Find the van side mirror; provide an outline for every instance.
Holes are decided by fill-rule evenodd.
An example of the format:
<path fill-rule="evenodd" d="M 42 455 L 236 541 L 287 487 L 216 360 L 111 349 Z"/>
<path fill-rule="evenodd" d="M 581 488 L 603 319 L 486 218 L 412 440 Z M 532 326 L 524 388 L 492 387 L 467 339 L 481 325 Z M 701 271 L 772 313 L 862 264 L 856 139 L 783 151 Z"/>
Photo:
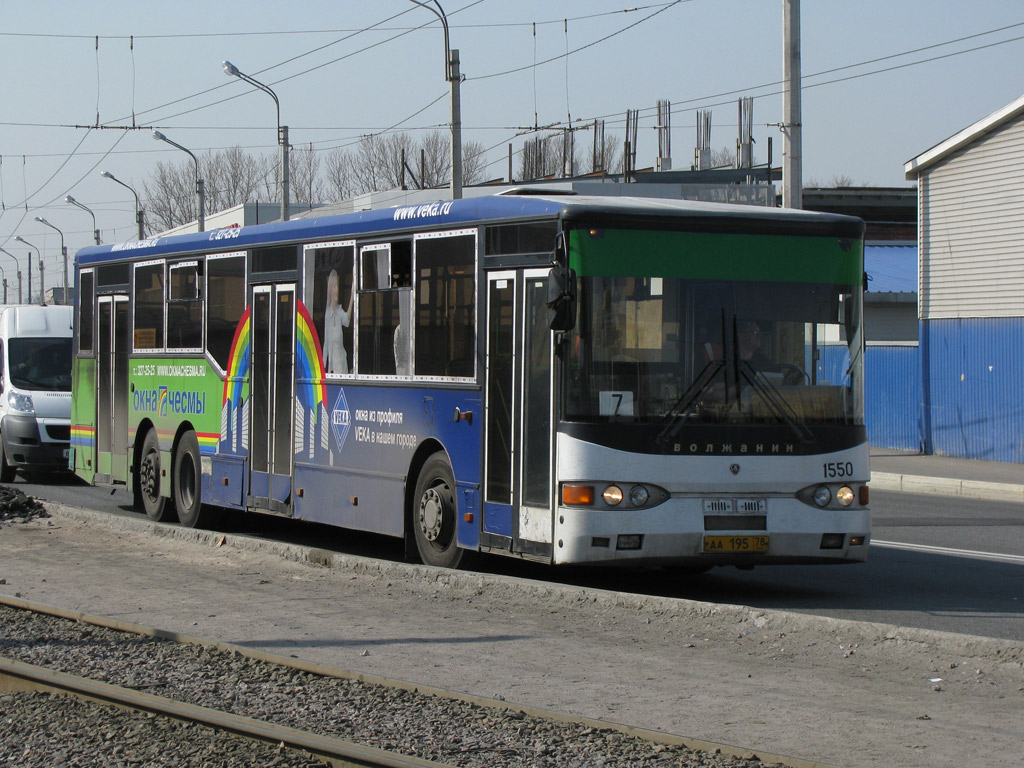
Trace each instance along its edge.
<path fill-rule="evenodd" d="M 569 331 L 575 326 L 576 320 L 577 298 L 576 272 L 568 267 L 557 265 L 548 272 L 548 299 L 547 306 L 549 311 L 550 329 L 556 331 Z"/>

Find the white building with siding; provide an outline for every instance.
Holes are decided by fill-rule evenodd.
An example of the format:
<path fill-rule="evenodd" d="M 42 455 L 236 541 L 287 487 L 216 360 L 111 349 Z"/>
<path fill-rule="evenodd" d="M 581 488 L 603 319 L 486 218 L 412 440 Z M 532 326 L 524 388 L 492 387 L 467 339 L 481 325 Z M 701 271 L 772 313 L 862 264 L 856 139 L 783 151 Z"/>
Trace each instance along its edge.
<path fill-rule="evenodd" d="M 1024 463 L 1024 96 L 905 163 L 906 177 L 918 182 L 919 305 L 923 387 L 921 418 L 927 451 L 941 454 Z"/>

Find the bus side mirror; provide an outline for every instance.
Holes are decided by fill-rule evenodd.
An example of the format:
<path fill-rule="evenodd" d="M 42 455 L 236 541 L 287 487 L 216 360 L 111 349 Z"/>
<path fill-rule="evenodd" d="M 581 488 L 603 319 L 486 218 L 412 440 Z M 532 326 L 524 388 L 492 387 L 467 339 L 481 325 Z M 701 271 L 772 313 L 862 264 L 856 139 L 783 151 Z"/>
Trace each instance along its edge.
<path fill-rule="evenodd" d="M 575 326 L 576 318 L 577 293 L 576 276 L 575 271 L 567 267 L 557 265 L 550 270 L 548 276 L 548 299 L 547 306 L 549 310 L 550 328 L 555 331 L 569 331 Z"/>

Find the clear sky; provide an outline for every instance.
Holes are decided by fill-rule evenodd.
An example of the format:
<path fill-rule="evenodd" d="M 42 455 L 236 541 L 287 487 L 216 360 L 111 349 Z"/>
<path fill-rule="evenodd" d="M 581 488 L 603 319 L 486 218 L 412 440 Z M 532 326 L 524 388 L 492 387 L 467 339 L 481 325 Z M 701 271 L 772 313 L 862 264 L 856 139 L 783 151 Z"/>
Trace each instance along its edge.
<path fill-rule="evenodd" d="M 433 15 L 408 0 L 332 0 L 150 3 L 0 0 L 0 245 L 22 260 L 29 252 L 15 234 L 43 250 L 51 285 L 60 263 L 58 233 L 33 219 L 40 215 L 62 230 L 70 252 L 93 241 L 89 214 L 63 201 L 68 193 L 95 212 L 105 243 L 134 238 L 134 199 L 129 190 L 99 176 L 105 169 L 140 193 L 156 162 L 185 162 L 185 154 L 151 138 L 152 126 L 197 153 L 237 145 L 270 155 L 276 143 L 274 102 L 222 71 L 223 59 L 274 88 L 293 146 L 352 147 L 362 135 L 394 128 L 415 133 L 444 127 L 449 120 L 441 28 Z M 696 109 L 712 109 L 714 149 L 735 146 L 738 97 L 752 96 L 756 162 L 766 161 L 768 137 L 774 137 L 774 162 L 781 162 L 782 81 L 783 0 L 545 0 L 441 0 L 451 27 L 451 46 L 461 51 L 464 138 L 489 147 L 487 178 L 505 177 L 509 144 L 518 152 L 533 126 L 580 124 L 603 117 L 607 133 L 623 141 L 626 110 L 640 109 L 637 165 L 653 166 L 657 150 L 654 107 L 660 98 L 672 101 L 672 164 L 687 169 L 694 158 Z M 801 11 L 805 186 L 844 177 L 859 185 L 906 186 L 902 163 L 1024 94 L 1024 4 L 1017 0 L 803 0 Z M 145 126 L 144 130 L 89 130 L 100 126 Z M 0 267 L 11 272 L 12 261 L 0 253 Z M 578 141 L 587 147 L 592 134 L 581 131 Z"/>

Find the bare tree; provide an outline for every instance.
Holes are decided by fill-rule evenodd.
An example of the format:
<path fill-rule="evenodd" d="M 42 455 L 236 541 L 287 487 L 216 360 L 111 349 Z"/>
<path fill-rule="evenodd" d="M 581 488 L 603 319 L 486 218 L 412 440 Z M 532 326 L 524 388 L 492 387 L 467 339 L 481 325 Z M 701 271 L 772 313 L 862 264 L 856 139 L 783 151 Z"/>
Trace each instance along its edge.
<path fill-rule="evenodd" d="M 205 174 L 207 195 L 207 209 L 211 211 L 223 210 L 247 202 L 274 200 L 278 198 L 276 183 L 276 159 L 250 154 L 237 147 L 213 154 L 207 167 L 201 166 Z"/>
<path fill-rule="evenodd" d="M 289 162 L 292 202 L 299 205 L 306 205 L 311 206 L 324 201 L 325 186 L 321 174 L 321 157 L 310 144 L 307 149 L 295 148 L 290 152 Z"/>
<path fill-rule="evenodd" d="M 205 207 L 208 212 L 221 210 L 247 202 L 262 199 L 267 200 L 276 198 L 275 170 L 277 166 L 273 160 L 244 152 L 238 146 L 227 150 L 198 156 L 200 178 L 204 179 L 206 196 Z M 189 159 L 178 163 L 158 163 L 156 170 L 148 182 L 143 182 L 143 196 L 151 231 L 161 231 L 185 224 L 198 219 L 198 205 L 196 194 L 195 164 Z"/>
<path fill-rule="evenodd" d="M 463 186 L 481 183 L 485 180 L 486 163 L 485 148 L 482 143 L 472 140 L 463 142 L 462 175 Z"/>
<path fill-rule="evenodd" d="M 152 231 L 165 231 L 198 218 L 195 196 L 195 164 L 189 161 L 178 164 L 159 162 L 150 180 L 143 183 L 143 195 L 148 229 Z"/>
<path fill-rule="evenodd" d="M 604 136 L 603 146 L 597 148 L 597 155 L 595 159 L 593 147 L 581 153 L 583 158 L 580 163 L 580 172 L 584 174 L 601 172 L 618 173 L 622 171 L 622 142 L 610 134 Z"/>
<path fill-rule="evenodd" d="M 331 199 L 336 201 L 349 199 L 355 196 L 358 192 L 355 180 L 352 155 L 344 149 L 339 148 L 331 151 L 327 156 L 325 172 L 327 193 Z"/>
<path fill-rule="evenodd" d="M 363 193 L 393 189 L 409 182 L 403 164 L 403 157 L 425 187 L 441 188 L 447 186 L 451 167 L 449 138 L 441 131 L 433 131 L 418 144 L 405 133 L 365 136 L 354 151 L 336 149 L 324 157 L 311 146 L 294 148 L 290 154 L 292 202 L 311 206 L 327 199 L 344 200 Z M 209 213 L 248 202 L 277 200 L 279 196 L 279 164 L 276 156 L 253 155 L 236 147 L 200 157 L 200 173 L 206 184 L 206 208 Z M 184 161 L 178 164 L 159 163 L 150 180 L 144 183 L 145 204 L 153 230 L 163 231 L 196 220 L 198 212 L 195 196 L 195 171 L 192 162 Z M 485 166 L 484 149 L 480 142 L 468 141 L 463 146 L 463 184 L 473 184 L 482 180 Z"/>

